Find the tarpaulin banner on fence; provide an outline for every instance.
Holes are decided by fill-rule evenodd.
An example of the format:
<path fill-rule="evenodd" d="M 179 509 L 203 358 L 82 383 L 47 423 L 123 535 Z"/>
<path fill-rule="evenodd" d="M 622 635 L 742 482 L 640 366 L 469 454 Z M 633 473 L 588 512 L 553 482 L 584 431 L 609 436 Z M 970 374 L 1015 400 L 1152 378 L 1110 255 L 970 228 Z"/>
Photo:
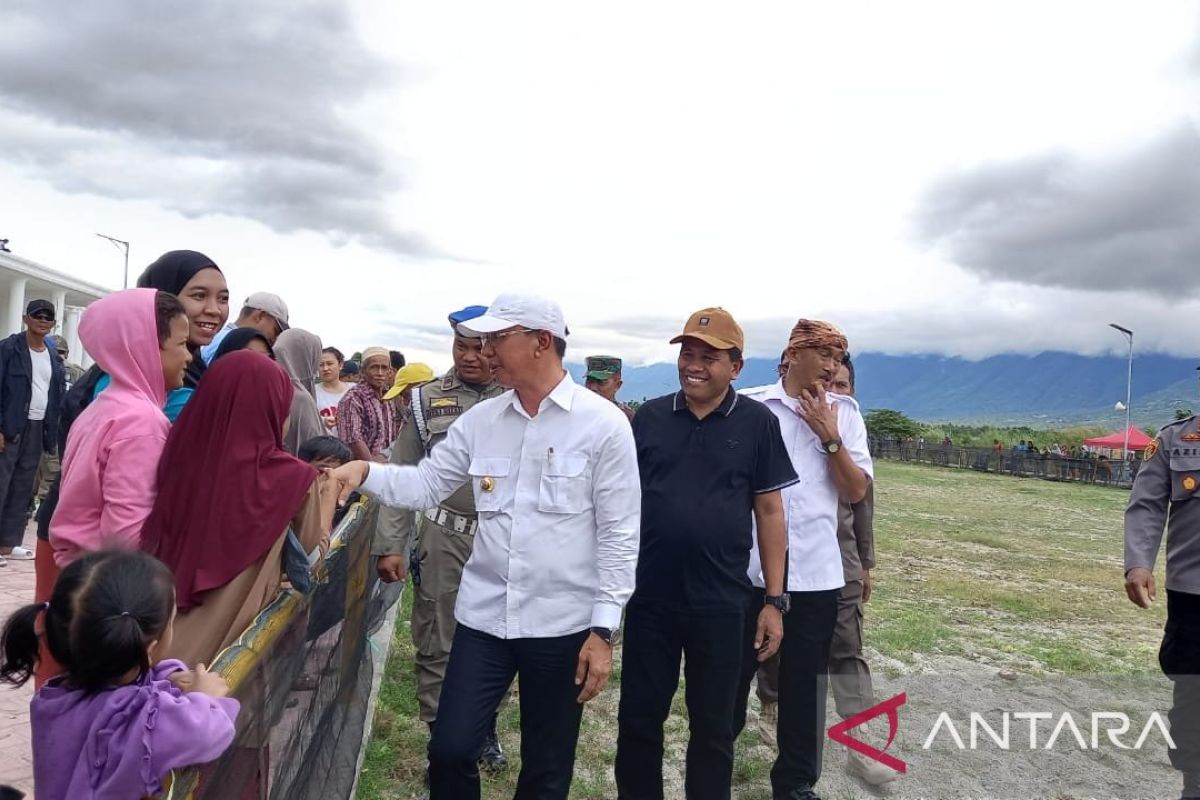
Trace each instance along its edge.
<path fill-rule="evenodd" d="M 215 661 L 213 668 L 225 676 L 241 705 L 236 742 L 220 759 L 209 766 L 177 772 L 167 796 L 171 800 L 238 800 L 256 798 L 276 800 L 350 800 L 369 707 L 373 673 L 369 635 L 387 610 L 371 560 L 371 538 L 376 514 L 374 505 L 356 504 L 335 530 L 323 570 L 318 571 L 310 594 L 287 588 L 261 613 L 247 631 Z"/>

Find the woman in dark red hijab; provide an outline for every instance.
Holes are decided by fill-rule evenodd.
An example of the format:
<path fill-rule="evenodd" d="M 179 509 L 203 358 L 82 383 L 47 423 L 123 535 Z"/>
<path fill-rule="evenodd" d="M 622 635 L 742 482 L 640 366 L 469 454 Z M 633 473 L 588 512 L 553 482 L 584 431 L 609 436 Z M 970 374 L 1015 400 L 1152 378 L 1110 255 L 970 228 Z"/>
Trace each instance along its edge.
<path fill-rule="evenodd" d="M 283 567 L 281 554 L 289 525 L 309 553 L 317 550 L 329 534 L 336 501 L 336 487 L 328 478 L 286 452 L 282 446 L 285 424 L 291 408 L 293 390 L 290 378 L 274 361 L 254 351 L 236 351 L 214 362 L 171 431 L 159 467 L 157 500 L 143 530 L 143 548 L 164 562 L 175 573 L 178 613 L 173 647 L 164 657 L 180 658 L 190 665 L 207 662 L 234 641 L 279 591 Z"/>

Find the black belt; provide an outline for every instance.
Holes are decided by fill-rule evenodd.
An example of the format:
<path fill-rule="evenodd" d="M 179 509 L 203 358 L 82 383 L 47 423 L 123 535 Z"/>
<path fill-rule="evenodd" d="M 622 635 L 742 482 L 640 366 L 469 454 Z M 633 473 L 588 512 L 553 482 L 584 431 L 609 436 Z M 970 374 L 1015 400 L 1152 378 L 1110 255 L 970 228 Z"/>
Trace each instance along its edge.
<path fill-rule="evenodd" d="M 478 531 L 478 520 L 473 517 L 458 514 L 439 508 L 429 509 L 424 512 L 425 517 L 436 524 L 446 529 L 472 536 Z"/>

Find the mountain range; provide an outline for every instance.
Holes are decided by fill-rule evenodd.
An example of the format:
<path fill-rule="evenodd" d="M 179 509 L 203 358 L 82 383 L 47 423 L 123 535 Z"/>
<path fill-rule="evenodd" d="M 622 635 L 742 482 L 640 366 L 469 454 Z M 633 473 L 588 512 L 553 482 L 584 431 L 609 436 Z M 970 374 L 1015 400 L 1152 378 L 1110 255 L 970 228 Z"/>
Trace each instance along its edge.
<path fill-rule="evenodd" d="M 1092 424 L 1121 429 L 1125 413 L 1114 409 L 1116 402 L 1125 403 L 1127 359 L 1114 356 L 1091 357 L 1061 352 L 1044 352 L 1033 356 L 1009 354 L 974 360 L 934 355 L 893 355 L 865 353 L 855 355 L 857 395 L 863 409 L 884 408 L 898 410 L 917 420 L 1045 427 Z M 1176 408 L 1200 410 L 1197 394 L 1197 361 L 1164 354 L 1135 354 L 1133 364 L 1132 420 L 1137 425 L 1160 425 L 1174 418 Z M 674 363 L 624 368 L 621 400 L 639 400 L 677 391 L 678 379 Z M 739 388 L 775 382 L 774 359 L 749 358 L 736 384 Z M 582 380 L 582 365 L 569 365 L 577 380 Z"/>

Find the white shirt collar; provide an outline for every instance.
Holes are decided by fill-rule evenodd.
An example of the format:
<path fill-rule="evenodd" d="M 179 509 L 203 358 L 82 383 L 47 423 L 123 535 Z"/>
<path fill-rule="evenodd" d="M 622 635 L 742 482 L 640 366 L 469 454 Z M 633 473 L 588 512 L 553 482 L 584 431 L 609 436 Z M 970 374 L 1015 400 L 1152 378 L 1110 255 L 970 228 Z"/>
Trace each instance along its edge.
<path fill-rule="evenodd" d="M 577 387 L 569 371 L 564 370 L 565 374 L 561 380 L 539 406 L 539 413 L 547 408 L 547 403 L 551 402 L 568 412 L 570 412 Z M 517 412 L 524 416 L 529 417 L 522 405 L 517 392 L 513 390 L 511 404 Z"/>

